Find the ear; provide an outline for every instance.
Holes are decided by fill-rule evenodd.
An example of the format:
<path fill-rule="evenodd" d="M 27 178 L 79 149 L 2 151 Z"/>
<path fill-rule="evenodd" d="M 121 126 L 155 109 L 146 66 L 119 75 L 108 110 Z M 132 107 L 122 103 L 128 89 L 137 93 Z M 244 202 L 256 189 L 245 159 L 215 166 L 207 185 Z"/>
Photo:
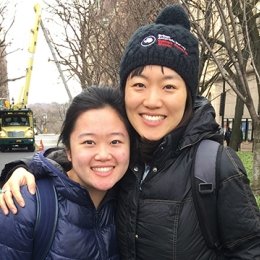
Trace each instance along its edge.
<path fill-rule="evenodd" d="M 66 153 L 67 157 L 70 162 L 72 161 L 71 152 L 70 150 L 66 149 Z"/>

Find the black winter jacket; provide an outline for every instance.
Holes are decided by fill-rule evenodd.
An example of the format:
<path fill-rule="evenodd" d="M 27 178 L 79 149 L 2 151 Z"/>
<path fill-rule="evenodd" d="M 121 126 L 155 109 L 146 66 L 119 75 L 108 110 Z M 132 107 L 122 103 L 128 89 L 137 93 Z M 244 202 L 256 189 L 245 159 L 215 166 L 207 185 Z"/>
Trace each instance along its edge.
<path fill-rule="evenodd" d="M 225 259 L 260 259 L 260 213 L 251 191 L 244 167 L 235 152 L 228 148 L 222 150 L 221 157 L 219 186 L 217 207 L 219 230 L 219 234 L 223 248 L 221 259 L 214 250 L 207 248 L 198 221 L 191 192 L 191 174 L 196 145 L 203 139 L 222 140 L 223 135 L 214 119 L 215 115 L 212 107 L 205 99 L 199 98 L 196 104 L 196 109 L 193 118 L 186 128 L 181 140 L 173 140 L 173 133 L 165 137 L 154 153 L 152 162 L 149 166 L 149 172 L 146 178 L 141 181 L 146 166 L 136 157 L 132 163 L 130 169 L 121 182 L 121 191 L 119 196 L 118 221 L 118 232 L 122 259 L 127 260 L 141 259 L 146 260 L 202 260 Z"/>

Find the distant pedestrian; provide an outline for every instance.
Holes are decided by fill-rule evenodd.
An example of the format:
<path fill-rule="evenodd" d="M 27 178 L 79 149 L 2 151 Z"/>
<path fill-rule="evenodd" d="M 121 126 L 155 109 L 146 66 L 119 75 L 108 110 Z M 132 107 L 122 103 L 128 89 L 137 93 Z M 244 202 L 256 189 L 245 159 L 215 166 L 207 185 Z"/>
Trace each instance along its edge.
<path fill-rule="evenodd" d="M 242 129 L 240 129 L 239 136 L 238 144 L 237 145 L 237 151 L 240 151 L 241 149 L 241 144 L 243 141 L 243 133 Z"/>
<path fill-rule="evenodd" d="M 230 144 L 231 137 L 232 131 L 230 127 L 227 127 L 224 138 L 226 142 L 227 146 L 231 145 Z"/>

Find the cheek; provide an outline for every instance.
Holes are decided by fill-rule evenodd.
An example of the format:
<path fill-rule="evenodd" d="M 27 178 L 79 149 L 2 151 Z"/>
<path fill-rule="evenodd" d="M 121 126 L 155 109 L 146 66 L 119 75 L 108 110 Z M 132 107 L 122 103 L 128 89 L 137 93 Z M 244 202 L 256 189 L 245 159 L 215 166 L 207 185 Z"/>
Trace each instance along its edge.
<path fill-rule="evenodd" d="M 126 91 L 125 94 L 125 103 L 126 111 L 128 108 L 132 108 L 135 107 L 136 104 L 140 102 L 139 101 L 138 95 L 136 95 L 129 91 Z"/>
<path fill-rule="evenodd" d="M 125 100 L 125 109 L 127 114 L 128 114 L 131 107 L 131 106 L 127 98 Z"/>
<path fill-rule="evenodd" d="M 178 107 L 178 110 L 174 110 L 177 112 L 175 115 L 173 115 L 177 121 L 177 123 L 176 121 L 177 125 L 180 123 L 184 115 L 185 111 L 185 106 Z"/>
<path fill-rule="evenodd" d="M 185 104 L 183 105 L 179 108 L 179 110 L 182 117 L 183 117 L 183 116 L 185 112 L 185 106 L 186 108 Z"/>
<path fill-rule="evenodd" d="M 130 152 L 128 149 L 127 151 L 123 151 L 119 153 L 118 153 L 117 157 L 119 162 L 121 162 L 123 164 L 127 164 L 126 168 L 127 167 L 128 167 L 130 156 Z"/>
<path fill-rule="evenodd" d="M 93 156 L 90 152 L 86 150 L 76 149 L 75 151 L 71 150 L 71 155 L 69 160 L 72 162 L 73 166 L 78 167 L 84 166 L 84 167 L 88 166 L 90 161 L 92 156 Z"/>
<path fill-rule="evenodd" d="M 92 153 L 91 153 L 88 151 L 77 151 L 76 156 L 77 163 L 80 165 L 84 165 L 89 164 L 89 162 L 93 157 Z"/>
<path fill-rule="evenodd" d="M 183 115 L 185 110 L 186 104 L 186 100 L 187 96 L 186 93 L 183 93 L 183 94 L 179 96 L 178 101 L 179 102 L 171 102 L 171 104 L 174 104 L 172 108 L 172 111 L 178 111 L 180 115 L 181 114 Z"/>

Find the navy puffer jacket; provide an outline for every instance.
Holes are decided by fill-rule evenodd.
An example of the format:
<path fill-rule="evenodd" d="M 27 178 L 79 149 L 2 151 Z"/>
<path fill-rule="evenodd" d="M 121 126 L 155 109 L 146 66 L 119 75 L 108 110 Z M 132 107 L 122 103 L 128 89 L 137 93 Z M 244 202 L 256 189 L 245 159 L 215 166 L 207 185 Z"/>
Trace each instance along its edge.
<path fill-rule="evenodd" d="M 32 171 L 51 176 L 57 191 L 59 210 L 57 226 L 53 243 L 46 259 L 53 259 L 57 260 L 74 259 L 105 260 L 118 260 L 119 258 L 116 239 L 115 218 L 116 199 L 114 190 L 109 191 L 104 199 L 98 209 L 95 209 L 87 191 L 78 184 L 74 182 L 67 177 L 66 173 L 62 171 L 58 164 L 53 161 L 46 158 L 41 159 L 37 153 L 29 167 Z M 24 197 L 26 204 L 25 208 L 18 208 L 19 212 L 17 215 L 9 214 L 7 217 L 0 213 L 0 259 L 3 260 L 26 260 L 31 259 L 33 246 L 34 230 L 36 215 L 36 197 L 29 194 L 26 187 L 23 187 L 22 194 Z"/>

